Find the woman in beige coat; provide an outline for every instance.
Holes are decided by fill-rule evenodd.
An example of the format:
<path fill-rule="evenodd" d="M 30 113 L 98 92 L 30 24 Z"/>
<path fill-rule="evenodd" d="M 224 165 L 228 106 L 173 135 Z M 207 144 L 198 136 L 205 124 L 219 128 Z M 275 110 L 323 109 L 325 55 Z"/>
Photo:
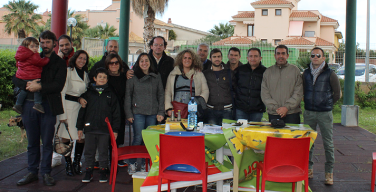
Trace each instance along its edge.
<path fill-rule="evenodd" d="M 190 91 L 190 81 L 193 77 L 192 88 L 192 96 L 200 96 L 204 98 L 206 103 L 209 95 L 209 91 L 205 77 L 202 72 L 202 66 L 198 57 L 192 50 L 188 49 L 184 50 L 177 55 L 175 59 L 175 66 L 169 75 L 166 86 L 165 95 L 165 110 L 167 111 L 167 115 L 170 117 L 173 109 L 172 101 L 175 101 L 188 104 L 191 98 Z"/>
<path fill-rule="evenodd" d="M 64 112 L 63 114 L 57 116 L 57 127 L 60 122 L 64 122 L 68 124 L 69 133 L 73 140 L 77 140 L 75 150 L 73 165 L 72 164 L 71 156 L 65 156 L 66 164 L 66 173 L 68 176 L 72 176 L 75 174 L 81 174 L 80 162 L 84 146 L 84 139 L 79 140 L 77 132 L 76 124 L 78 115 L 81 105 L 78 100 L 81 94 L 86 92 L 89 81 L 88 72 L 87 74 L 88 69 L 89 55 L 84 51 L 79 49 L 72 57 L 69 61 L 66 80 L 65 85 L 61 93 Z M 58 134 L 59 137 L 61 137 L 64 143 L 69 144 L 70 142 L 70 138 L 65 128 L 65 124 L 61 123 Z"/>

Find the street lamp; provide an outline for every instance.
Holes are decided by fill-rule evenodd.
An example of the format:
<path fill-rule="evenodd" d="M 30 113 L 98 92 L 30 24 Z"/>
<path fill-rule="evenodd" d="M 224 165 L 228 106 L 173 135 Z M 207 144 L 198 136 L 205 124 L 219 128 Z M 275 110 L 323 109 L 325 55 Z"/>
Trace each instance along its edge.
<path fill-rule="evenodd" d="M 68 19 L 67 24 L 69 27 L 70 25 L 70 37 L 72 40 L 72 28 L 76 26 L 77 22 L 75 18 L 72 17 Z"/>

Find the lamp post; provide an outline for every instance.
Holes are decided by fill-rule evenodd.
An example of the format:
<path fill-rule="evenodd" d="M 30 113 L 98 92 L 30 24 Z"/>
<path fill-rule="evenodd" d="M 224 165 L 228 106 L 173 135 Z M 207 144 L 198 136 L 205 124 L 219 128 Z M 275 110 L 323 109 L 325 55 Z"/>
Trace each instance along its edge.
<path fill-rule="evenodd" d="M 72 28 L 76 26 L 77 22 L 75 18 L 72 17 L 68 19 L 67 24 L 69 27 L 70 25 L 70 37 L 72 40 Z"/>

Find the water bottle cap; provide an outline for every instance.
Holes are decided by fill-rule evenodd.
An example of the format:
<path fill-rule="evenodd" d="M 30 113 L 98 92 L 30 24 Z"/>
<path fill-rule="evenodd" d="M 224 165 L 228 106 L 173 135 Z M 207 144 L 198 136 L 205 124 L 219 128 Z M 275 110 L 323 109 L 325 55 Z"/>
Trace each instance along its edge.
<path fill-rule="evenodd" d="M 191 99 L 194 99 L 194 97 L 191 97 Z"/>

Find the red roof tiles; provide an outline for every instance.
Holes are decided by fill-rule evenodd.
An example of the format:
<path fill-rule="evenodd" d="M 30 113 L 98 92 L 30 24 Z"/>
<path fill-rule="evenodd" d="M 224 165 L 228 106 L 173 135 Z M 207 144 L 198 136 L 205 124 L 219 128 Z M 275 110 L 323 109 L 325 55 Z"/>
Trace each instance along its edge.
<path fill-rule="evenodd" d="M 255 14 L 254 11 L 246 11 L 239 13 L 236 15 L 232 16 L 232 18 L 254 18 Z"/>
<path fill-rule="evenodd" d="M 285 0 L 261 0 L 251 3 L 251 5 L 275 5 L 288 4 L 292 4 L 292 2 Z"/>
<path fill-rule="evenodd" d="M 339 22 L 337 20 L 327 17 L 322 15 L 321 22 Z"/>
<path fill-rule="evenodd" d="M 284 40 L 279 43 L 279 45 L 312 45 L 315 43 L 313 42 L 312 42 L 302 37 L 296 37 L 296 38 Z"/>
<path fill-rule="evenodd" d="M 231 36 L 233 37 L 229 37 L 221 40 L 214 43 L 213 44 L 213 45 L 217 45 L 234 44 L 252 44 L 253 41 L 247 37 L 245 36 Z"/>
<path fill-rule="evenodd" d="M 308 17 L 315 18 L 313 17 L 318 17 L 320 16 L 310 11 L 295 11 L 295 10 L 290 14 L 290 18 L 295 18 Z"/>

